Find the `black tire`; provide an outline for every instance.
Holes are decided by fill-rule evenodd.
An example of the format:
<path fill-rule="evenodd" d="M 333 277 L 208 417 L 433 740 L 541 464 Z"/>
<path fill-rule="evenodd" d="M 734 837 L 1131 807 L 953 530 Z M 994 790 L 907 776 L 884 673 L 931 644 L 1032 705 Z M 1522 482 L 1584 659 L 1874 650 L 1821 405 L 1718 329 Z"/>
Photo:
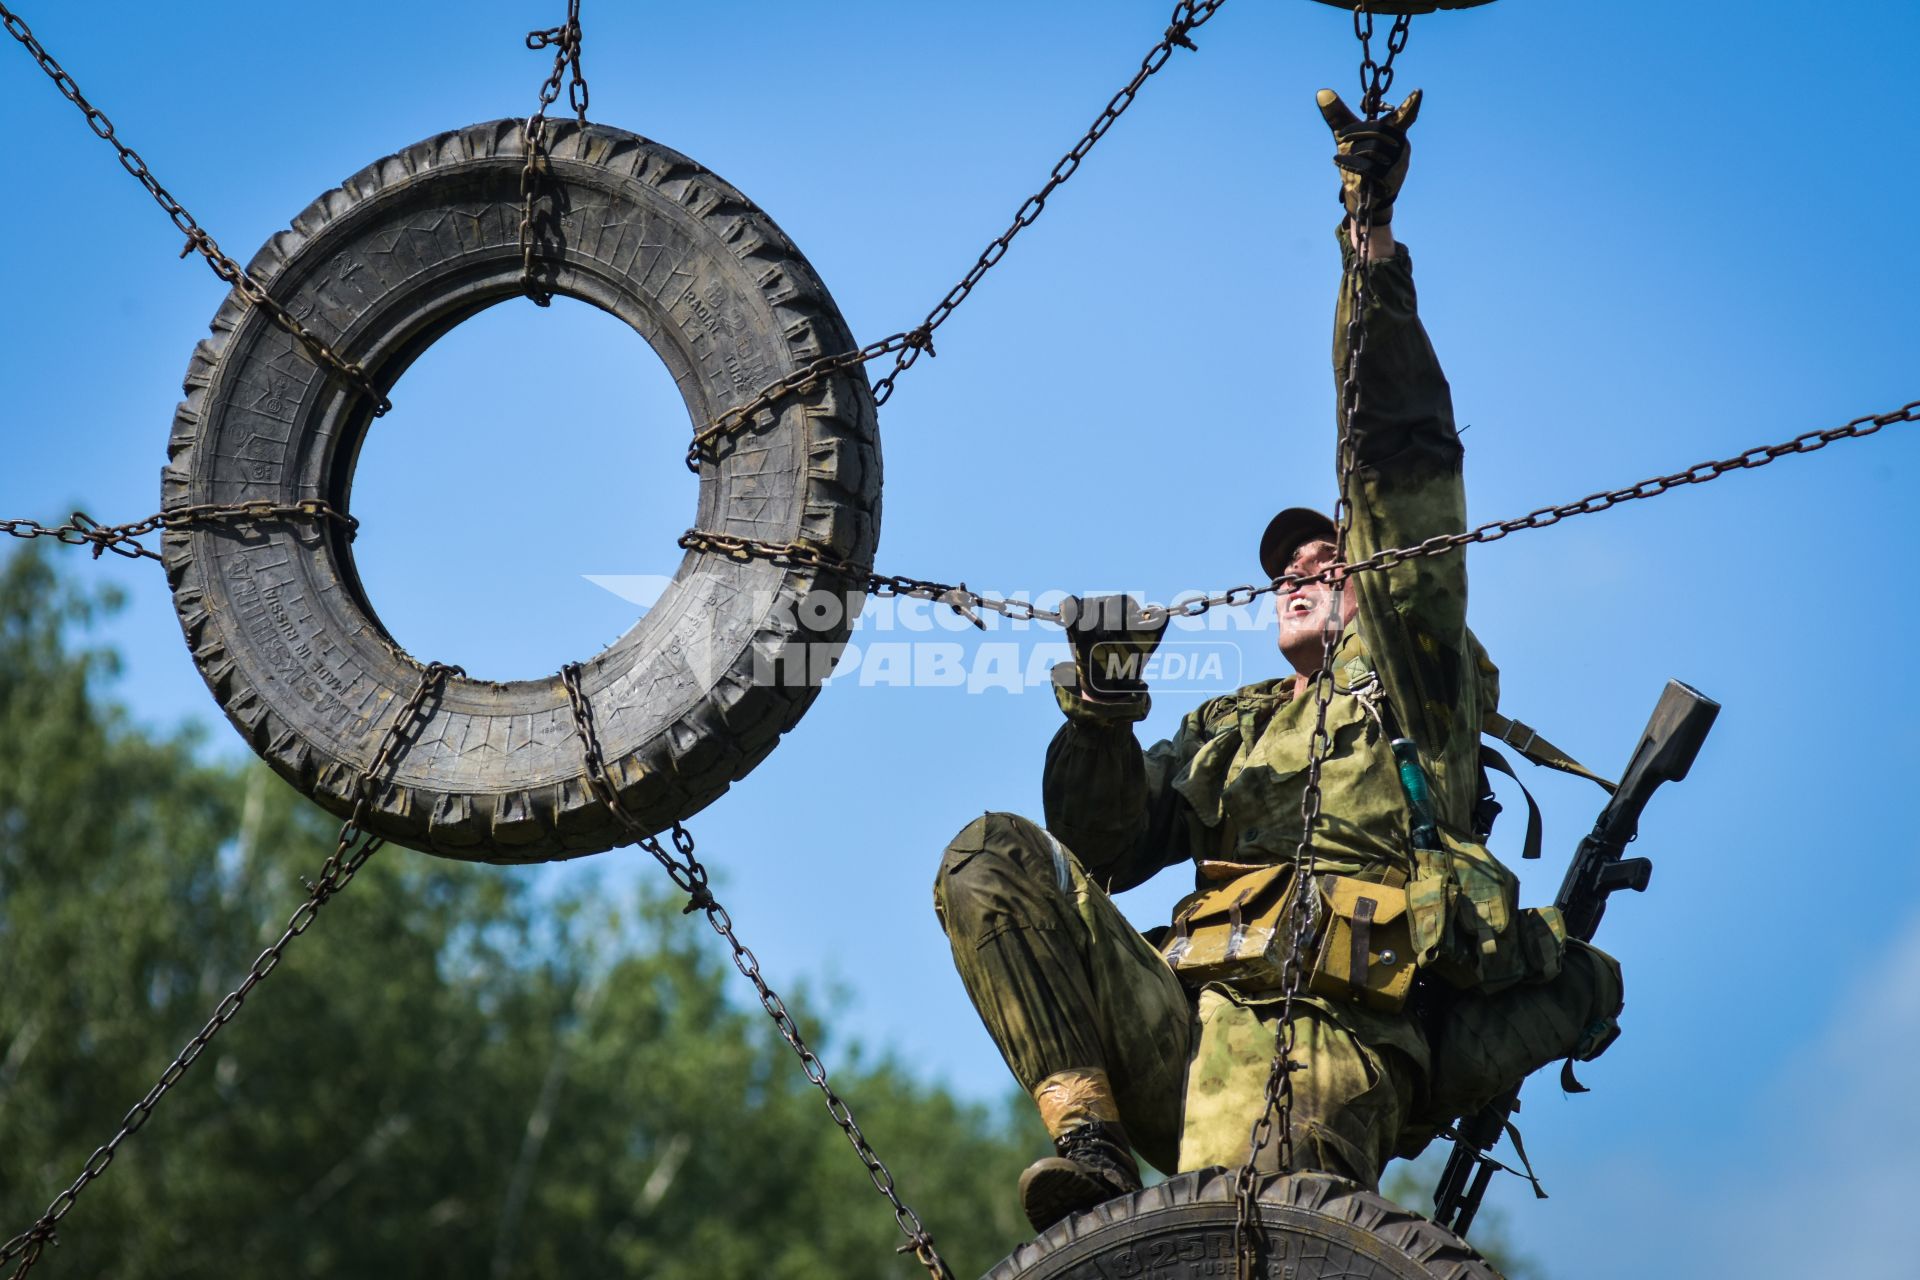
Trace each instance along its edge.
<path fill-rule="evenodd" d="M 788 237 L 738 191 L 684 156 L 623 130 L 564 122 L 549 124 L 550 189 L 564 215 L 543 234 L 543 284 L 627 320 L 670 367 L 699 425 L 811 359 L 855 346 L 828 292 Z M 388 637 L 361 589 L 342 528 L 296 520 L 260 520 L 168 532 L 163 554 L 178 613 L 198 667 L 235 727 L 280 775 L 337 815 L 419 677 L 420 665 Z M 817 695 L 822 653 L 838 653 L 852 616 L 812 618 L 794 604 L 817 584 L 815 572 L 690 552 L 665 595 L 630 631 L 582 668 L 609 772 L 625 806 L 656 831 L 710 803 L 765 756 Z M 318 200 L 260 250 L 248 269 L 307 326 L 387 388 L 436 337 L 486 306 L 520 295 L 521 124 L 507 119 L 441 134 L 373 164 Z M 452 678 L 376 801 L 366 827 L 398 843 L 462 859 L 517 863 L 599 852 L 627 839 L 589 789 L 567 699 L 558 677 L 505 684 Z M 321 499 L 344 511 L 371 409 L 259 310 L 230 294 L 191 359 L 163 473 L 163 505 Z M 701 467 L 697 525 L 774 542 L 799 538 L 858 565 L 870 565 L 879 532 L 881 469 L 873 397 L 859 369 L 785 401 Z"/>
<path fill-rule="evenodd" d="M 1318 1173 L 1263 1177 L 1257 1194 L 1267 1235 L 1260 1280 L 1499 1280 L 1498 1273 L 1462 1240 L 1422 1217 L 1343 1180 Z M 1000 1262 L 983 1280 L 1089 1280 L 1094 1277 L 1137 1277 L 1141 1280 L 1208 1277 L 1234 1280 L 1234 1172 L 1212 1168 L 1182 1175 L 1062 1221 Z"/>

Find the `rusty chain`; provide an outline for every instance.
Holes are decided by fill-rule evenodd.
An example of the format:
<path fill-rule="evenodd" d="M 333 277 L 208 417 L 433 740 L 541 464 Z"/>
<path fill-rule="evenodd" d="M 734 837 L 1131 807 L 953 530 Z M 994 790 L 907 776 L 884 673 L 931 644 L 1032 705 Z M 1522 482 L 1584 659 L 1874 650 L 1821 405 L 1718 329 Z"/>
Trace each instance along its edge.
<path fill-rule="evenodd" d="M 1198 618 L 1219 607 L 1246 607 L 1265 596 L 1312 584 L 1331 584 L 1360 573 L 1380 571 L 1405 562 L 1454 552 L 1467 546 L 1493 542 L 1519 531 L 1545 528 L 1571 517 L 1597 513 L 1627 502 L 1655 497 L 1677 488 L 1708 482 L 1728 473 L 1758 468 L 1784 457 L 1815 452 L 1841 440 L 1863 438 L 1900 423 L 1920 423 L 1920 399 L 1891 410 L 1857 417 L 1840 426 L 1806 432 L 1783 442 L 1752 447 L 1737 454 L 1564 503 L 1539 508 L 1520 516 L 1487 522 L 1460 533 L 1439 535 L 1408 546 L 1384 549 L 1356 562 L 1337 562 L 1311 574 L 1284 575 L 1262 584 L 1246 583 L 1215 593 L 1182 598 L 1166 605 L 1145 604 L 1140 614 L 1149 625 L 1171 617 Z M 865 584 L 876 597 L 910 596 L 945 604 L 978 623 L 971 610 L 987 610 L 1017 621 L 1063 622 L 1059 613 L 1022 600 L 979 595 L 964 585 L 897 575 L 884 575 L 802 543 L 767 541 L 694 528 L 677 540 L 682 549 L 719 554 L 738 561 L 763 560 L 784 566 L 818 569 Z"/>
<path fill-rule="evenodd" d="M 0 1266 L 19 1260 L 9 1280 L 23 1280 L 49 1245 L 56 1244 L 58 1226 L 88 1185 L 103 1174 L 124 1142 L 146 1123 L 156 1106 L 201 1055 L 220 1030 L 237 1016 L 249 995 L 279 965 L 288 946 L 311 926 L 324 904 L 346 887 L 366 862 L 386 841 L 363 831 L 360 826 L 374 797 L 375 782 L 388 772 L 428 697 L 450 674 L 463 674 L 459 668 L 433 663 L 422 669 L 419 682 L 390 725 L 376 753 L 352 784 L 353 808 L 341 827 L 335 848 L 314 880 L 307 882 L 308 894 L 276 941 L 260 953 L 239 985 L 217 1005 L 212 1015 L 168 1065 L 148 1092 L 126 1112 L 116 1133 L 92 1153 L 73 1182 L 59 1193 L 31 1226 L 0 1246 Z"/>
<path fill-rule="evenodd" d="M 580 0 L 568 0 L 567 21 L 561 26 L 529 32 L 524 39 L 527 49 L 537 51 L 552 47 L 555 51 L 552 69 L 539 91 L 537 108 L 525 123 L 523 137 L 525 160 L 520 183 L 522 206 L 519 235 L 522 258 L 521 288 L 537 306 L 548 307 L 554 294 L 540 285 L 536 277 L 536 204 L 545 168 L 544 136 L 547 110 L 558 100 L 563 75 L 572 70 L 568 90 L 569 105 L 583 127 L 590 96 L 581 65 L 583 35 L 580 20 Z"/>
<path fill-rule="evenodd" d="M 969 590 L 964 583 L 952 584 L 897 575 L 878 575 L 866 567 L 798 542 L 774 542 L 691 528 L 677 540 L 681 549 L 717 554 L 739 562 L 762 560 L 782 566 L 816 569 L 863 584 L 865 592 L 879 598 L 906 597 L 924 599 L 947 605 L 977 626 L 985 627 L 975 610 L 985 610 L 1019 621 L 1045 621 L 1063 625 L 1063 614 L 1024 600 L 984 596 Z"/>
<path fill-rule="evenodd" d="M 319 519 L 341 523 L 351 539 L 358 531 L 357 519 L 321 500 L 309 499 L 290 503 L 256 500 L 233 504 L 193 504 L 167 509 L 138 521 L 115 525 L 102 525 L 83 512 L 75 511 L 65 525 L 48 526 L 29 519 L 0 519 L 0 532 L 21 539 L 50 537 L 66 545 L 89 545 L 96 560 L 107 550 L 129 559 L 162 559 L 159 554 L 139 542 L 137 538 L 158 530 L 177 530 L 203 525 L 256 520 Z"/>
<path fill-rule="evenodd" d="M 1410 29 L 1411 14 L 1401 14 L 1396 17 L 1389 34 L 1385 63 L 1377 63 L 1373 56 L 1371 40 L 1374 34 L 1374 16 L 1369 5 L 1361 4 L 1354 8 L 1354 30 L 1362 48 L 1362 60 L 1359 68 L 1361 111 L 1369 121 L 1376 119 L 1385 108 L 1395 75 L 1395 59 L 1405 48 Z"/>
<path fill-rule="evenodd" d="M 590 701 L 580 686 L 580 665 L 569 663 L 559 673 L 573 714 L 584 761 L 589 788 L 631 837 L 662 866 L 677 887 L 690 896 L 684 912 L 703 911 L 711 928 L 728 944 L 734 966 L 753 985 L 762 1006 L 801 1063 L 806 1078 L 823 1093 L 830 1116 L 850 1142 L 878 1192 L 890 1203 L 897 1224 L 907 1241 L 897 1252 L 911 1252 L 934 1280 L 954 1280 L 953 1274 L 918 1215 L 900 1196 L 892 1174 L 867 1141 L 850 1108 L 833 1087 L 824 1064 L 806 1042 L 795 1019 L 762 975 L 757 957 L 737 938 L 730 915 L 710 890 L 708 871 L 696 856 L 693 835 L 677 820 L 671 827 L 672 852 L 624 806 L 606 768 Z"/>
<path fill-rule="evenodd" d="M 1150 50 L 1129 82 L 1115 93 L 1086 132 L 1052 169 L 1046 183 L 1020 206 L 1009 226 L 982 251 L 974 264 L 917 326 L 872 342 L 854 351 L 817 358 L 763 389 L 750 400 L 721 414 L 695 433 L 687 455 L 688 468 L 697 472 L 709 446 L 718 438 L 738 430 L 782 399 L 809 391 L 827 377 L 892 353 L 895 366 L 872 387 L 876 405 L 885 405 L 899 376 L 914 365 L 922 353 L 935 356 L 932 337 L 992 268 L 1005 256 L 1016 236 L 1039 218 L 1052 194 L 1074 174 L 1083 160 L 1132 104 L 1142 86 L 1168 63 L 1175 48 L 1197 50 L 1191 34 L 1209 20 L 1226 0 L 1178 0 L 1161 40 Z"/>
<path fill-rule="evenodd" d="M 1542 507 L 1516 517 L 1487 522 L 1456 534 L 1438 535 L 1409 546 L 1385 549 L 1358 561 L 1330 566 L 1316 575 L 1284 577 L 1264 585 L 1245 584 L 1214 595 L 1192 597 L 1169 606 L 1150 606 L 1143 611 L 1156 617 L 1166 614 L 1197 617 L 1216 607 L 1248 605 L 1261 596 L 1302 584 L 1386 569 L 1405 562 L 1453 552 L 1467 546 L 1493 542 L 1519 531 L 1545 528 L 1572 517 L 1598 513 L 1628 502 L 1656 497 L 1678 488 L 1705 483 L 1730 473 L 1763 467 L 1783 457 L 1812 453 L 1838 441 L 1868 437 L 1891 425 L 1920 422 L 1920 399 L 1882 413 L 1861 415 L 1837 427 L 1810 431 L 1778 443 L 1753 447 L 1723 459 L 1702 462 L 1621 488 L 1598 492 L 1570 502 Z"/>
<path fill-rule="evenodd" d="M 63 96 L 80 109 L 91 131 L 115 148 L 122 167 L 144 188 L 186 238 L 180 257 L 198 251 L 218 277 L 300 342 L 318 363 L 332 370 L 370 402 L 374 416 L 384 415 L 392 405 L 358 363 L 348 361 L 287 311 L 258 280 L 222 251 L 215 240 L 153 175 L 142 157 L 117 137 L 114 124 L 84 96 L 76 82 L 35 37 L 25 22 L 0 2 L 0 23 L 29 53 Z"/>
<path fill-rule="evenodd" d="M 1658 496 L 1676 488 L 1705 483 L 1731 472 L 1756 469 L 1784 457 L 1815 452 L 1837 441 L 1868 437 L 1891 425 L 1920 422 L 1920 399 L 1886 412 L 1862 415 L 1836 427 L 1809 431 L 1783 442 L 1753 447 L 1723 459 L 1706 461 L 1624 487 L 1595 493 L 1570 502 L 1542 507 L 1520 516 L 1487 522 L 1457 534 L 1442 534 L 1410 546 L 1384 549 L 1360 561 L 1333 564 L 1310 575 L 1286 575 L 1262 584 L 1246 583 L 1219 592 L 1143 606 L 1142 615 L 1151 624 L 1173 616 L 1197 618 L 1218 607 L 1246 607 L 1267 595 L 1363 573 L 1498 540 L 1518 531 L 1545 528 L 1571 517 L 1601 512 L 1623 503 Z M 898 575 L 884 575 L 802 543 L 768 541 L 703 530 L 688 530 L 677 542 L 682 549 L 719 554 L 738 561 L 763 560 L 786 566 L 819 569 L 863 583 L 875 597 L 913 597 L 945 604 L 966 615 L 971 610 L 991 611 L 1015 621 L 1062 622 L 1061 614 L 1024 600 L 985 596 L 958 584 Z M 315 499 L 288 505 L 253 502 L 224 506 L 206 504 L 163 512 L 131 524 L 103 526 L 77 511 L 69 524 L 49 527 L 28 519 L 0 519 L 0 532 L 19 538 L 52 537 L 69 545 L 92 545 L 97 555 L 108 550 L 130 558 L 160 558 L 130 538 L 160 528 L 176 528 L 219 520 L 319 516 L 334 519 L 354 531 L 359 521 Z"/>

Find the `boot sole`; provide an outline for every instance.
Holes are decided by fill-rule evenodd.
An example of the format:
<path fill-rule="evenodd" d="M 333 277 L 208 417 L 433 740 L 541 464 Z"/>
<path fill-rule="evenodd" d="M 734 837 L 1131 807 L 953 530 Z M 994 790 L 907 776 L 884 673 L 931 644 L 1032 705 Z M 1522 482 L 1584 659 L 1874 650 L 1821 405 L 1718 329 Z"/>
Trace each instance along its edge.
<path fill-rule="evenodd" d="M 1137 1189 L 1119 1186 L 1090 1177 L 1074 1164 L 1064 1159 L 1048 1159 L 1029 1167 L 1021 1176 L 1019 1190 L 1023 1210 L 1036 1233 L 1042 1232 L 1071 1215 L 1083 1212 Z"/>

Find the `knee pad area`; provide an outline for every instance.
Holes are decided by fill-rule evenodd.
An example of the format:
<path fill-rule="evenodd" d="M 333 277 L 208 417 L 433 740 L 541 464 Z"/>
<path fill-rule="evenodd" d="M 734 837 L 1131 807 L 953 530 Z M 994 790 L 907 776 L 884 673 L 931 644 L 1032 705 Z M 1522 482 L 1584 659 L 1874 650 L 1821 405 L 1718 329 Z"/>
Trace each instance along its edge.
<path fill-rule="evenodd" d="M 936 877 L 934 891 L 936 911 L 950 935 L 960 931 L 981 938 L 1021 917 L 1032 915 L 1036 900 L 1057 889 L 1057 870 L 1053 843 L 1036 823 L 1014 814 L 990 811 L 965 826 L 945 848 Z"/>
<path fill-rule="evenodd" d="M 946 847 L 939 868 L 939 879 L 943 881 L 964 871 L 973 863 L 1002 862 L 1028 875 L 1044 869 L 1050 876 L 1052 859 L 1049 839 L 1038 825 L 1019 815 L 1001 812 L 988 812 L 963 827 Z"/>

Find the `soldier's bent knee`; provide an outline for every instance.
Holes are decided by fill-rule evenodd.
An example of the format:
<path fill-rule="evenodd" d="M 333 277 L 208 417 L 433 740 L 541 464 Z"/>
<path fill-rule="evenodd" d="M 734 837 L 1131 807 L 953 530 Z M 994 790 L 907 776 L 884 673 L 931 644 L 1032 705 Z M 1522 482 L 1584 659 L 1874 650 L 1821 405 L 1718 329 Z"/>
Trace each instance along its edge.
<path fill-rule="evenodd" d="M 985 923 L 983 916 L 1001 917 L 1007 912 L 1009 897 L 1025 897 L 1019 890 L 1038 880 L 1057 889 L 1062 868 L 1054 865 L 1066 856 L 1036 823 L 1016 814 L 990 811 L 966 825 L 945 848 L 934 883 L 935 911 L 950 934 L 957 928 L 970 931 Z"/>
<path fill-rule="evenodd" d="M 1037 863 L 1051 861 L 1044 855 L 1034 856 L 1050 843 L 1039 825 L 1019 815 L 1002 812 L 988 812 L 964 826 L 947 846 L 939 868 L 939 880 L 943 882 L 966 871 L 970 864 L 993 862 L 1010 863 L 1021 872 L 1030 873 L 1038 869 Z"/>

